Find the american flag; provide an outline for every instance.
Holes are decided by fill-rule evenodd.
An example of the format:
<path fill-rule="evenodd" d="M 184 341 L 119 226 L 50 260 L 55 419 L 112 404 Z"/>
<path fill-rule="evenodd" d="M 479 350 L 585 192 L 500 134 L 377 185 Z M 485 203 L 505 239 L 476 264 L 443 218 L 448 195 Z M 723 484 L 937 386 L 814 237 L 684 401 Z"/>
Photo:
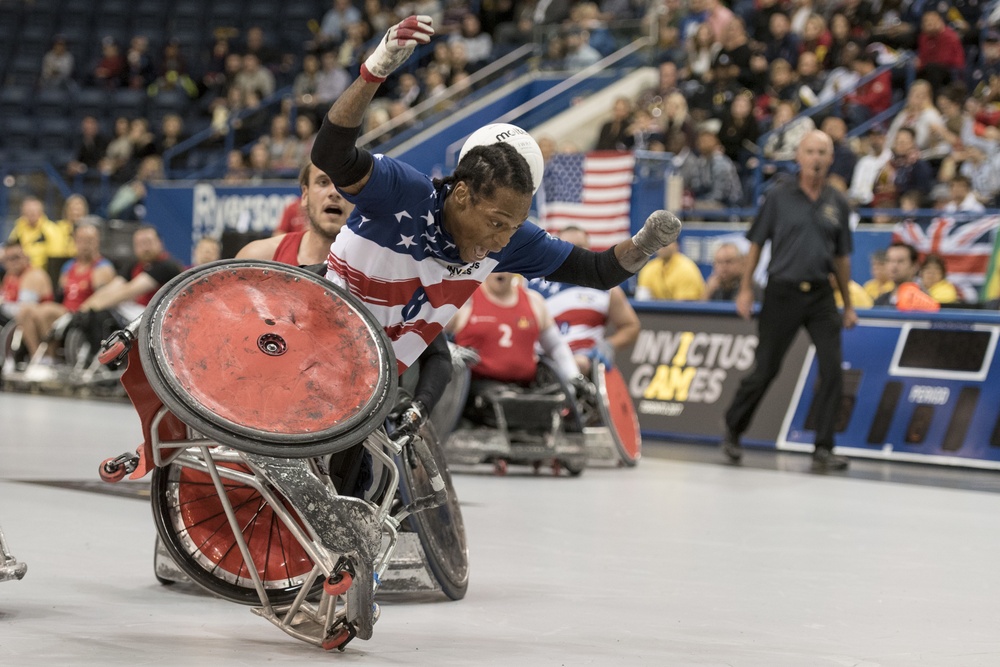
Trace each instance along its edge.
<path fill-rule="evenodd" d="M 569 226 L 576 226 L 588 232 L 593 250 L 603 250 L 629 238 L 631 229 L 630 208 L 635 162 L 634 154 L 617 151 L 596 151 L 584 154 L 559 154 L 552 157 L 545 168 L 540 200 L 541 226 L 551 233 L 555 233 Z"/>
<path fill-rule="evenodd" d="M 958 217 L 945 216 L 919 221 L 908 220 L 897 224 L 893 231 L 893 240 L 909 244 L 916 248 L 922 257 L 932 253 L 942 256 L 947 270 L 947 279 L 961 289 L 965 298 L 975 300 L 977 290 L 983 285 L 994 247 L 994 238 L 1000 225 L 1000 216 L 989 215 L 964 219 Z"/>

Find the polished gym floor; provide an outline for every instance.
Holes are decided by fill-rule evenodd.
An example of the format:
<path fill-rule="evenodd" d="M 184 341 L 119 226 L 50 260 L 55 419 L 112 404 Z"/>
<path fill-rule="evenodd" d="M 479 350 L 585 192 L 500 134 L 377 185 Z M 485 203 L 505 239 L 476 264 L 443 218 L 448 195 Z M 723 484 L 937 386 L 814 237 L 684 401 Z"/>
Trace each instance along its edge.
<path fill-rule="evenodd" d="M 24 580 L 0 582 L 0 664 L 7 665 L 451 665 L 561 665 L 904 666 L 1000 666 L 1000 473 L 857 461 L 847 475 L 809 475 L 807 456 L 751 451 L 743 467 L 726 466 L 712 447 L 646 442 L 645 457 L 636 469 L 590 468 L 578 479 L 535 476 L 515 468 L 504 478 L 485 473 L 455 475 L 470 543 L 472 575 L 467 597 L 458 603 L 427 594 L 385 599 L 372 641 L 353 641 L 344 653 L 327 653 L 292 639 L 242 606 L 209 597 L 189 585 L 161 586 L 152 574 L 154 529 L 143 484 L 104 486 L 97 477 L 98 462 L 139 444 L 138 419 L 126 403 L 0 393 L 0 522 L 11 552 L 29 567 Z"/>

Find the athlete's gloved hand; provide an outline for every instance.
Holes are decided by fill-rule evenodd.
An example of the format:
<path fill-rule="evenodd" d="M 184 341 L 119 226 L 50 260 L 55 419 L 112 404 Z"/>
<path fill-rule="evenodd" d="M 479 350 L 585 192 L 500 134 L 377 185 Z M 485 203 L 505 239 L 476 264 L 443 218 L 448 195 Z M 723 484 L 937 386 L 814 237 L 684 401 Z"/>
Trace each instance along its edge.
<path fill-rule="evenodd" d="M 676 241 L 681 231 L 681 222 L 674 214 L 665 210 L 657 210 L 648 217 L 643 226 L 632 238 L 634 245 L 647 256 L 655 253 L 660 249 Z"/>
<path fill-rule="evenodd" d="M 570 380 L 570 385 L 577 399 L 585 399 L 595 394 L 597 389 L 589 379 L 581 373 Z"/>
<path fill-rule="evenodd" d="M 396 25 L 391 26 L 372 54 L 361 66 L 361 77 L 366 81 L 373 83 L 380 83 L 407 60 L 418 44 L 428 44 L 434 32 L 431 16 L 420 15 L 408 17 Z"/>
<path fill-rule="evenodd" d="M 407 436 L 416 436 L 428 416 L 428 411 L 421 401 L 414 400 L 402 403 L 396 407 L 388 417 L 394 428 L 390 435 L 395 441 Z"/>

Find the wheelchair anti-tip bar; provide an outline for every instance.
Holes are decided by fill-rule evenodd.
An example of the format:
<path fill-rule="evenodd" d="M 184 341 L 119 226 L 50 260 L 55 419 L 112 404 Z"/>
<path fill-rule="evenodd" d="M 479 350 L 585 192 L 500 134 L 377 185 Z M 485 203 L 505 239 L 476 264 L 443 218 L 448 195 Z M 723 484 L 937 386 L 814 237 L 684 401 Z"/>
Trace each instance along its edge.
<path fill-rule="evenodd" d="M 0 563 L 0 581 L 5 581 L 14 579 L 19 580 L 23 578 L 27 569 L 26 563 L 19 563 L 14 556 L 9 553 L 2 530 L 0 528 L 0 557 L 2 557 L 2 563 Z"/>

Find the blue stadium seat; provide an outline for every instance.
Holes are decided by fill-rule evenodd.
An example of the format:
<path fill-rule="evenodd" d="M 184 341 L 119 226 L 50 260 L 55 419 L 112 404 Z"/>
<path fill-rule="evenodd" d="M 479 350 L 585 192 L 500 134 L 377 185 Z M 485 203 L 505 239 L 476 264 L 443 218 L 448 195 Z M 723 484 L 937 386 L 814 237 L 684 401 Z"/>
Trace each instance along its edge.
<path fill-rule="evenodd" d="M 91 115 L 99 119 L 106 115 L 109 94 L 107 91 L 96 88 L 83 88 L 77 94 L 74 109 L 75 115 L 79 118 Z"/>
<path fill-rule="evenodd" d="M 178 0 L 173 7 L 173 17 L 203 17 L 205 4 L 200 0 Z"/>
<path fill-rule="evenodd" d="M 30 87 L 24 86 L 2 86 L 0 89 L 0 116 L 7 118 L 23 114 L 27 112 L 29 102 L 31 98 L 31 91 Z"/>
<path fill-rule="evenodd" d="M 35 148 L 36 132 L 35 134 L 36 124 L 32 118 L 25 116 L 7 118 L 5 131 L 0 136 L 6 149 L 18 149 L 23 150 Z"/>
<path fill-rule="evenodd" d="M 74 100 L 69 91 L 60 87 L 47 87 L 39 90 L 35 95 L 31 105 L 32 113 L 40 118 L 59 117 L 65 117 L 70 113 Z"/>
<path fill-rule="evenodd" d="M 37 146 L 40 151 L 57 151 L 72 150 L 74 142 L 74 126 L 72 121 L 66 118 L 42 118 L 37 121 L 38 127 Z"/>
<path fill-rule="evenodd" d="M 111 103 L 109 109 L 112 115 L 117 116 L 123 115 L 132 118 L 143 115 L 146 110 L 147 98 L 146 91 L 139 89 L 133 89 L 123 88 L 111 91 Z"/>
<path fill-rule="evenodd" d="M 150 113 L 156 112 L 169 113 L 176 113 L 182 116 L 185 114 L 190 102 L 188 96 L 181 90 L 176 89 L 170 90 L 161 90 L 156 96 L 150 99 L 149 104 L 149 109 Z"/>
<path fill-rule="evenodd" d="M 40 72 L 40 60 L 36 58 L 17 55 L 13 59 L 8 66 L 5 84 L 9 85 L 20 86 L 31 86 L 36 84 L 38 80 Z"/>

